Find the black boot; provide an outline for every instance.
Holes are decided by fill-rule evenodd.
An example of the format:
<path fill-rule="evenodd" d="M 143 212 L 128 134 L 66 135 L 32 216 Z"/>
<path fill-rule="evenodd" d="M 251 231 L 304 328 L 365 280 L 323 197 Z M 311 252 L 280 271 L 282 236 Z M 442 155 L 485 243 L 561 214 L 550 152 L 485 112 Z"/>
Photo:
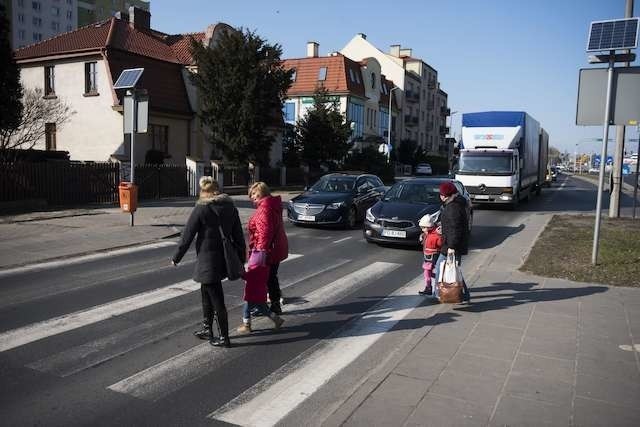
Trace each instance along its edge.
<path fill-rule="evenodd" d="M 212 338 L 213 337 L 212 333 L 211 324 L 204 321 L 201 329 L 193 332 L 196 337 L 202 340 L 207 340 Z"/>
<path fill-rule="evenodd" d="M 228 336 L 223 336 L 219 337 L 215 337 L 209 340 L 210 345 L 215 347 L 219 347 L 230 348 L 231 346 L 230 340 Z"/>
<path fill-rule="evenodd" d="M 279 302 L 272 302 L 270 307 L 270 311 L 273 313 L 277 315 L 282 315 L 282 310 L 281 306 Z"/>

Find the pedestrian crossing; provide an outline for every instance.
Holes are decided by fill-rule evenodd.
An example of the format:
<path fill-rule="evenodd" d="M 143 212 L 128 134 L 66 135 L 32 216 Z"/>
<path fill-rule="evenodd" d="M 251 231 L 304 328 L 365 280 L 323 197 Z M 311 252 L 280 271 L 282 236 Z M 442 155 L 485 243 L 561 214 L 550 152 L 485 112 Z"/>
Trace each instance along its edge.
<path fill-rule="evenodd" d="M 399 286 L 398 290 L 365 312 L 328 339 L 321 340 L 277 372 L 276 376 L 260 382 L 221 408 L 209 408 L 209 418 L 244 425 L 274 424 L 360 355 L 424 299 L 414 294 L 422 280 L 421 275 Z M 191 329 L 201 314 L 201 306 L 189 306 L 151 318 L 105 335 L 76 344 L 33 361 L 24 361 L 26 368 L 63 378 L 70 377 L 119 358 L 126 358 L 130 353 L 178 334 L 191 335 Z M 232 340 L 244 344 L 227 349 L 214 349 L 206 342 L 202 342 L 134 372 L 105 383 L 104 387 L 114 393 L 150 402 L 157 402 L 244 356 L 248 345 L 273 340 L 274 334 L 233 337 L 235 322 L 230 320 Z M 318 313 L 318 309 L 334 305 L 350 295 L 379 280 L 389 280 L 402 264 L 389 261 L 373 261 L 363 265 L 348 258 L 340 258 L 329 261 L 310 261 L 302 272 L 287 274 L 281 270 L 281 287 L 287 296 L 297 295 L 296 288 L 305 289 L 304 293 L 295 298 L 296 304 L 286 306 L 285 327 L 303 328 L 308 319 Z M 185 296 L 200 289 L 200 285 L 189 279 L 0 333 L 0 354 L 101 322 L 108 322 L 124 315 Z M 277 407 L 266 404 L 264 393 L 286 394 L 287 389 L 297 398 L 291 400 L 283 399 Z M 269 329 L 273 326 L 267 318 L 254 319 L 254 330 Z M 304 261 L 303 254 L 291 254 L 285 262 Z M 310 282 L 320 284 L 312 288 L 304 288 Z M 237 308 L 237 304 L 229 304 L 229 310 Z"/>

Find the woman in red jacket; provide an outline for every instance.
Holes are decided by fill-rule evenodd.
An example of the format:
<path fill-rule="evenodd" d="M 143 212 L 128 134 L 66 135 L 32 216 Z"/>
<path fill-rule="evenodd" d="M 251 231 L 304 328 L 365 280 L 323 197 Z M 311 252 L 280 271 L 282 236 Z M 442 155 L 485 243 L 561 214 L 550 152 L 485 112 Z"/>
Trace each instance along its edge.
<path fill-rule="evenodd" d="M 282 218 L 282 202 L 280 196 L 272 196 L 269 187 L 263 182 L 256 182 L 249 189 L 249 196 L 256 206 L 256 211 L 249 221 L 247 226 L 249 242 L 250 260 L 249 265 L 269 265 L 269 273 L 267 281 L 268 292 L 271 303 L 270 308 L 271 312 L 278 315 L 282 313 L 280 302 L 281 292 L 277 275 L 280 262 L 288 257 L 288 242 Z"/>

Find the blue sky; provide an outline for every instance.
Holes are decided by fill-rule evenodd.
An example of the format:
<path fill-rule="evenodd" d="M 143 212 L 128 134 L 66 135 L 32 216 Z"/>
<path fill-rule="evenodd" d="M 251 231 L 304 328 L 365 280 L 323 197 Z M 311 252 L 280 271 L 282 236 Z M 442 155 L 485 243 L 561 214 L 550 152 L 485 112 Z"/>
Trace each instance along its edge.
<path fill-rule="evenodd" d="M 599 143 L 588 140 L 602 137 L 603 128 L 575 126 L 578 70 L 589 66 L 585 49 L 590 21 L 624 18 L 625 0 L 426 0 L 391 2 L 348 0 L 299 1 L 279 0 L 185 0 L 181 1 L 151 0 L 152 28 L 169 33 L 201 32 L 209 24 L 221 22 L 254 30 L 271 43 L 279 43 L 283 49 L 283 58 L 304 57 L 307 41 L 318 41 L 321 56 L 339 50 L 357 33 L 365 33 L 368 40 L 385 52 L 393 43 L 412 48 L 414 56 L 421 58 L 438 70 L 441 88 L 449 94 L 449 105 L 452 111 L 468 112 L 492 110 L 526 110 L 550 133 L 550 145 L 573 153 L 578 142 L 580 151 L 600 151 Z M 453 116 L 453 131 L 460 135 L 460 113 Z M 631 138 L 638 138 L 634 129 L 627 132 Z M 636 0 L 635 11 L 637 15 L 640 0 Z M 616 137 L 613 127 L 609 137 Z"/>

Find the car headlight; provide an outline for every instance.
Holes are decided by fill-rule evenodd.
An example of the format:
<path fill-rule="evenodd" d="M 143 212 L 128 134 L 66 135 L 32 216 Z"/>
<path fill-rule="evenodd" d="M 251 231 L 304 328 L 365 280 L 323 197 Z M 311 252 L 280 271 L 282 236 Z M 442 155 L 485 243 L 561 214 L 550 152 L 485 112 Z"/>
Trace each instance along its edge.
<path fill-rule="evenodd" d="M 372 223 L 375 222 L 376 217 L 372 214 L 371 209 L 372 208 L 370 208 L 366 210 L 366 214 L 365 216 L 367 221 L 372 222 Z"/>
<path fill-rule="evenodd" d="M 332 203 L 328 205 L 327 204 L 327 209 L 339 209 L 346 205 L 345 204 L 344 202 L 334 202 L 336 203 Z"/>

